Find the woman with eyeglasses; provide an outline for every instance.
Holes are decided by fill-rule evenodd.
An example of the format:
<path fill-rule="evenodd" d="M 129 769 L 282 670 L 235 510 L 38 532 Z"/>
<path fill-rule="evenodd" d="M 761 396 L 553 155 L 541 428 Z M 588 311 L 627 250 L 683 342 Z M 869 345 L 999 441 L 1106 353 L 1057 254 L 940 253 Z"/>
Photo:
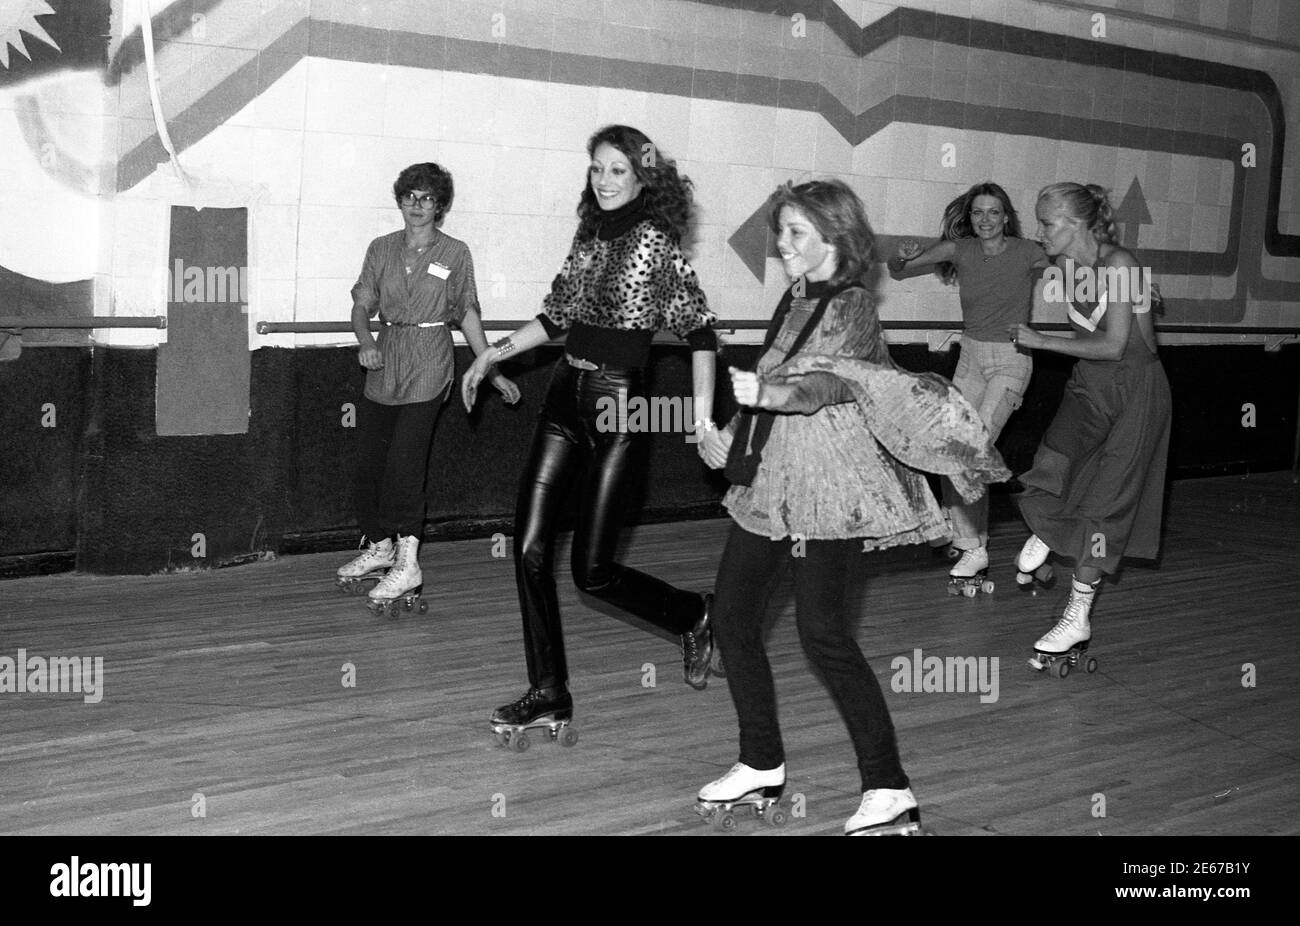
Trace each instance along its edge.
<path fill-rule="evenodd" d="M 716 354 L 715 317 L 681 248 L 691 208 L 691 183 L 641 131 L 617 124 L 598 131 L 588 141 L 589 165 L 578 208 L 579 226 L 569 252 L 537 318 L 481 354 L 461 382 L 466 407 L 472 407 L 478 383 L 500 359 L 564 336 L 566 354 L 556 365 L 521 481 L 516 510 L 514 554 L 530 687 L 520 699 L 496 709 L 490 721 L 502 743 L 519 749 L 524 728 L 546 724 L 564 743 L 571 742 L 572 707 L 552 559 L 566 489 L 576 482 L 579 514 L 571 545 L 574 583 L 585 592 L 682 639 L 685 682 L 698 689 L 706 686 L 712 647 L 708 595 L 685 591 L 614 561 L 627 498 L 642 481 L 641 433 L 603 410 L 645 403 L 645 372 L 655 331 L 672 331 L 692 349 L 693 415 L 700 456 L 720 462 L 726 458 L 712 415 Z"/>
<path fill-rule="evenodd" d="M 367 579 L 379 578 L 369 593 L 370 611 L 395 615 L 400 605 L 424 609 L 418 548 L 424 522 L 426 473 L 433 433 L 442 408 L 450 394 L 454 375 L 453 327 L 459 327 L 476 356 L 489 349 L 481 324 L 472 255 L 466 244 L 439 230 L 455 195 L 451 174 L 435 163 L 419 163 L 402 170 L 392 188 L 405 228 L 373 240 L 367 250 L 359 279 L 353 288 L 352 325 L 359 344 L 359 363 L 367 370 L 364 394 L 357 407 L 359 455 L 356 489 L 357 515 L 365 551 L 338 570 L 338 585 L 348 591 L 360 591 Z M 515 383 L 497 372 L 491 382 L 509 404 L 521 396 Z M 381 323 L 378 340 L 371 335 L 370 320 L 377 314 Z"/>

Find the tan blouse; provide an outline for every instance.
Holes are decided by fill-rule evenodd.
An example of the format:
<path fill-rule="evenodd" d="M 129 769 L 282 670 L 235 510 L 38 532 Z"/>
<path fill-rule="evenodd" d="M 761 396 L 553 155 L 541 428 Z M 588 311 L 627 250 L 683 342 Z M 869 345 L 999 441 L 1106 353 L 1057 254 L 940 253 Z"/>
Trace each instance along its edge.
<path fill-rule="evenodd" d="M 815 307 L 816 299 L 795 299 L 777 339 L 760 360 L 758 370 L 765 380 L 796 385 L 793 395 L 778 411 L 752 486 L 733 486 L 723 501 L 735 521 L 748 532 L 771 538 L 837 539 L 862 538 L 865 550 L 917 543 L 945 536 L 947 526 L 921 471 L 948 475 L 968 502 L 980 497 L 986 484 L 1010 477 L 976 412 L 947 380 L 932 374 L 914 374 L 896 368 L 890 359 L 873 301 L 863 289 L 849 289 L 832 300 L 817 329 L 796 357 L 782 363 L 785 353 Z"/>
<path fill-rule="evenodd" d="M 370 242 L 359 279 L 352 289 L 354 304 L 384 322 L 377 339 L 384 364 L 381 369 L 367 371 L 364 396 L 380 404 L 392 405 L 431 401 L 447 394 L 454 375 L 454 352 L 450 327 L 459 327 L 467 311 L 479 309 L 472 256 L 466 244 L 441 232 L 428 249 L 413 256 L 409 267 L 404 261 L 405 231 L 398 231 Z"/>

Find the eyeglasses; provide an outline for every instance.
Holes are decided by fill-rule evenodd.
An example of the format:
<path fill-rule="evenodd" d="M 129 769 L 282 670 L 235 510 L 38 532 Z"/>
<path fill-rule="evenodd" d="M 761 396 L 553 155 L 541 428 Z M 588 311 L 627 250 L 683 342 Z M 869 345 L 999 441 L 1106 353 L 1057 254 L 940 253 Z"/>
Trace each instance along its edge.
<path fill-rule="evenodd" d="M 430 194 L 426 194 L 418 196 L 415 193 L 409 192 L 398 197 L 399 203 L 404 206 L 413 206 L 418 202 L 422 207 L 431 208 L 435 206 L 437 201 L 434 195 Z"/>

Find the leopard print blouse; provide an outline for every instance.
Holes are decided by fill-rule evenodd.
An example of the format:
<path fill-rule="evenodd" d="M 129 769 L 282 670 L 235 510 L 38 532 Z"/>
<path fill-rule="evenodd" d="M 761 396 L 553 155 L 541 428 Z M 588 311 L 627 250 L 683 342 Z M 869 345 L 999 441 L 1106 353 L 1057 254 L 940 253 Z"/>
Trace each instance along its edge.
<path fill-rule="evenodd" d="M 698 329 L 712 326 L 717 316 L 709 310 L 697 276 L 677 244 L 648 219 L 641 221 L 625 234 L 608 241 L 575 237 L 571 250 L 543 303 L 544 315 L 559 328 L 566 330 L 576 323 L 621 330 L 667 330 L 681 338 Z"/>

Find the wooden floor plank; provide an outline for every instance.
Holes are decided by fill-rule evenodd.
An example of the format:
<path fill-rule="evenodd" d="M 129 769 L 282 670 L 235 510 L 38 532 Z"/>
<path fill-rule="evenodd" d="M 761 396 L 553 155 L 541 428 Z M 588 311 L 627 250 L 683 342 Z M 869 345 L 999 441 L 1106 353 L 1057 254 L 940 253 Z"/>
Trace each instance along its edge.
<path fill-rule="evenodd" d="M 736 759 L 735 717 L 725 683 L 715 678 L 704 693 L 683 686 L 677 645 L 579 595 L 561 571 L 561 595 L 581 740 L 572 750 L 541 742 L 520 756 L 498 749 L 486 728 L 487 713 L 526 688 L 511 559 L 494 556 L 490 540 L 426 545 L 421 554 L 432 613 L 391 622 L 370 618 L 360 599 L 336 593 L 330 583 L 341 554 L 293 557 L 230 569 L 141 577 L 49 576 L 0 582 L 0 657 L 86 656 L 104 659 L 103 700 L 90 704 L 78 693 L 0 693 L 0 832 L 8 834 L 711 834 L 690 811 L 694 792 Z M 1025 534 L 1016 524 L 997 524 L 990 545 L 997 593 L 970 601 L 945 594 L 944 566 L 925 555 L 864 556 L 851 584 L 858 638 L 889 700 L 904 760 L 929 825 L 943 834 L 1290 834 L 1300 833 L 1300 756 L 1294 744 L 1300 701 L 1287 656 L 1300 644 L 1300 490 L 1289 473 L 1175 483 L 1159 568 L 1135 565 L 1101 590 L 1094 617 L 1095 676 L 1043 677 L 1024 666 L 1033 641 L 1060 614 L 1064 588 L 1035 599 L 1014 590 L 1010 563 Z M 857 774 L 843 724 L 798 647 L 788 576 L 769 609 L 769 637 L 790 774 L 787 793 L 805 813 L 776 833 L 742 822 L 743 833 L 836 834 L 857 803 Z M 728 521 L 643 526 L 624 537 L 625 561 L 687 588 L 710 588 Z M 997 699 L 983 703 L 978 692 L 894 691 L 892 662 L 922 656 L 998 658 Z M 342 684 L 346 665 L 355 668 L 355 688 Z M 192 814 L 196 794 L 204 798 L 206 816 Z"/>

